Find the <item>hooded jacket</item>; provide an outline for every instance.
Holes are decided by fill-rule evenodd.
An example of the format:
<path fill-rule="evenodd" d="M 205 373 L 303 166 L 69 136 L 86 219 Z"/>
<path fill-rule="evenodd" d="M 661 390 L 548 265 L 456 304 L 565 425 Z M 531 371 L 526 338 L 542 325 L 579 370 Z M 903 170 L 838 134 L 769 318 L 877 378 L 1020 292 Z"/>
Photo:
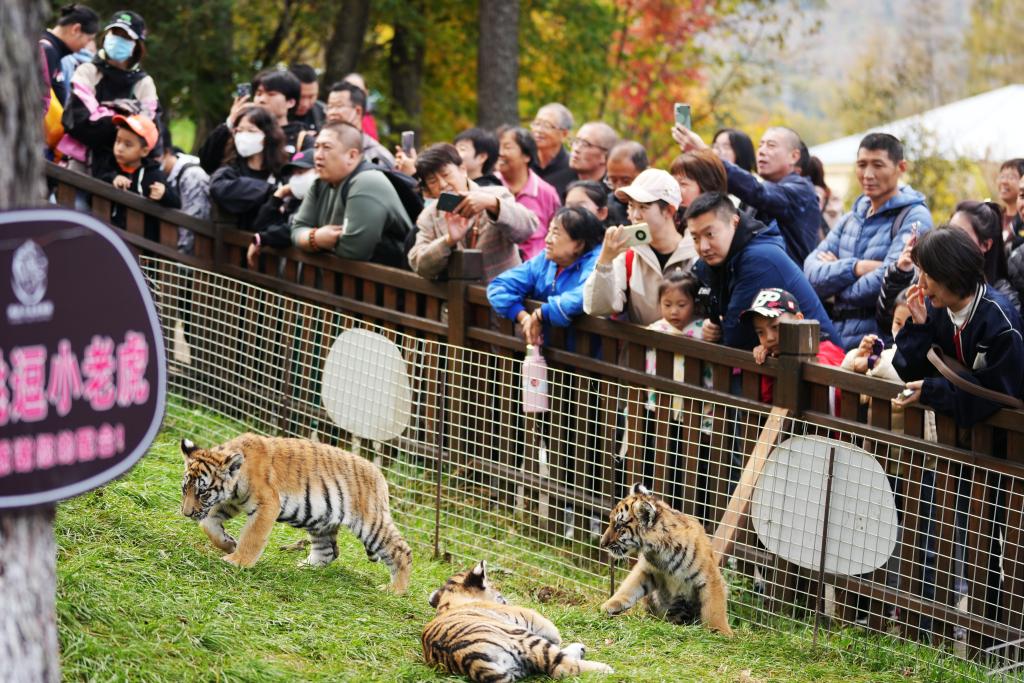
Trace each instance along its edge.
<path fill-rule="evenodd" d="M 1016 397 L 1024 397 L 1024 342 L 1021 331 L 1021 320 L 1017 312 L 1004 297 L 988 285 L 984 285 L 972 303 L 973 311 L 960 332 L 960 355 L 954 341 L 955 328 L 947 310 L 935 309 L 927 302 L 927 320 L 919 325 L 909 319 L 897 336 L 893 365 L 903 380 L 908 382 L 924 378 L 920 401 L 938 411 L 952 415 L 959 426 L 970 427 L 998 411 L 1001 406 L 957 388 L 938 373 L 927 359 L 927 352 L 932 344 L 937 344 L 947 357 L 956 359 L 971 370 L 974 380 L 983 387 Z"/>
<path fill-rule="evenodd" d="M 820 298 L 834 297 L 835 326 L 838 337 L 837 342 L 846 349 L 854 348 L 866 334 L 879 334 L 875 308 L 887 267 L 896 262 L 915 226 L 919 235 L 932 227 L 932 220 L 922 194 L 905 185 L 876 212 L 870 215 L 871 200 L 863 195 L 856 200 L 852 211 L 848 212 L 828 235 L 807 257 L 803 264 L 803 271 Z M 875 260 L 884 262 L 882 266 L 860 277 L 853 273 L 858 260 Z M 894 223 L 905 207 L 910 207 L 896 235 L 892 234 Z M 821 260 L 820 255 L 829 251 L 838 258 L 834 261 Z"/>
<path fill-rule="evenodd" d="M 730 347 L 752 350 L 758 343 L 753 327 L 748 321 L 741 321 L 740 314 L 747 309 L 761 288 L 779 287 L 795 296 L 805 318 L 818 321 L 823 339 L 835 338 L 835 330 L 827 313 L 803 273 L 787 254 L 781 233 L 776 225 L 767 226 L 746 214 L 741 214 L 726 260 L 721 265 L 711 266 L 702 260 L 697 261 L 695 271 L 702 282 L 709 288 L 708 318 L 720 318 L 724 343 Z"/>

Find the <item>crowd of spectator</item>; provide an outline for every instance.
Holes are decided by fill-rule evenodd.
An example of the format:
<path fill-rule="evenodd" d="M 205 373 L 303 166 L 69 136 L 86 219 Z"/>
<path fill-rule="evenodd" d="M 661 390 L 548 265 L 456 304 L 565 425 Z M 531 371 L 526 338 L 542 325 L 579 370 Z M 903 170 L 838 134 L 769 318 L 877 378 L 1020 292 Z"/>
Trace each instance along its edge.
<path fill-rule="evenodd" d="M 236 89 L 227 119 L 203 137 L 195 157 L 173 146 L 155 83 L 144 69 L 148 28 L 138 12 L 118 11 L 105 23 L 87 6 L 65 6 L 39 41 L 49 159 L 195 217 L 231 220 L 254 235 L 247 261 L 255 267 L 264 247 L 288 247 L 413 270 L 424 278 L 441 278 L 453 251 L 480 249 L 490 299 L 497 314 L 518 321 L 528 342 L 542 344 L 549 325 L 566 326 L 580 313 L 612 318 L 750 351 L 760 363 L 778 351 L 772 331 L 786 315 L 818 321 L 826 361 L 860 371 L 879 371 L 867 363 L 877 342 L 889 347 L 883 366 L 909 384 L 903 405 L 921 398 L 969 426 L 999 407 L 935 376 L 920 353 L 931 343 L 947 349 L 983 387 L 1020 397 L 1024 391 L 1020 306 L 1024 279 L 1024 159 L 1009 159 L 998 172 L 998 202 L 965 197 L 945 224 L 933 229 L 927 198 L 902 182 L 908 166 L 901 141 L 883 132 L 864 136 L 854 161 L 861 193 L 845 213 L 797 131 L 785 126 L 768 127 L 757 143 L 738 129 L 721 129 L 708 142 L 679 123 L 663 131 L 679 145 L 679 153 L 666 168 L 652 167 L 645 148 L 598 119 L 578 124 L 568 106 L 554 102 L 539 107 L 528 126 L 464 130 L 450 142 L 390 150 L 380 142 L 365 81 L 355 72 L 329 87 L 322 102 L 316 70 L 305 64 L 262 71 Z M 191 250 L 190 233 L 182 229 L 178 248 Z M 544 302 L 532 312 L 524 305 L 527 298 Z M 111 222 L 124 223 L 117 208 Z"/>

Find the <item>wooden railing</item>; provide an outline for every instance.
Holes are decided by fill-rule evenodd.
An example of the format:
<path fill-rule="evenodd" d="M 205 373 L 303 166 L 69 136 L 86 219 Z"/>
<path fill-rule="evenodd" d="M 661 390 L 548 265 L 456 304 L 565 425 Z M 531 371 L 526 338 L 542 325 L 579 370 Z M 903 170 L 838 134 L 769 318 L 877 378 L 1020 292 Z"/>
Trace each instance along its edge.
<path fill-rule="evenodd" d="M 920 577 L 901 573 L 898 586 L 886 586 L 882 569 L 868 577 L 823 577 L 840 591 L 840 609 L 851 619 L 859 595 L 970 630 L 974 648 L 988 637 L 1009 641 L 1024 636 L 1024 525 L 1024 411 L 1003 410 L 970 430 L 958 429 L 950 416 L 936 415 L 937 443 L 925 439 L 926 408 L 912 405 L 903 412 L 903 429 L 894 431 L 892 400 L 902 385 L 817 364 L 817 323 L 783 324 L 780 357 L 758 366 L 749 352 L 651 331 L 636 325 L 583 316 L 569 329 L 556 329 L 545 343 L 545 356 L 555 373 L 561 373 L 562 394 L 552 397 L 554 415 L 588 414 L 591 428 L 584 438 L 574 425 L 549 423 L 534 429 L 511 418 L 518 378 L 510 363 L 489 368 L 490 395 L 479 387 L 447 385 L 449 410 L 464 420 L 455 427 L 441 419 L 453 433 L 447 449 L 487 476 L 498 477 L 505 487 L 523 483 L 559 499 L 583 501 L 595 510 L 605 510 L 622 491 L 621 483 L 647 478 L 659 486 L 671 480 L 670 470 L 680 473 L 679 488 L 671 493 L 685 510 L 701 517 L 712 531 L 726 509 L 745 457 L 749 456 L 769 407 L 759 401 L 762 376 L 774 380 L 774 401 L 802 431 L 852 441 L 873 453 L 902 488 L 902 558 L 919 568 L 918 518 L 930 514 L 921 508 L 921 471 L 933 472 L 937 502 L 937 588 L 934 600 L 920 599 Z M 263 249 L 257 270 L 244 265 L 251 233 L 227 225 L 198 220 L 52 164 L 46 172 L 58 203 L 73 208 L 77 192 L 89 194 L 93 215 L 108 221 L 113 203 L 125 207 L 124 238 L 135 252 L 158 256 L 228 276 L 353 316 L 420 339 L 506 356 L 521 355 L 524 345 L 510 321 L 497 319 L 487 301 L 478 251 L 454 252 L 445 281 L 427 281 L 408 271 L 293 249 Z M 985 581 L 977 578 L 990 563 L 984 540 L 998 534 L 1015 552 L 1003 554 L 1005 616 L 995 619 L 975 609 L 965 612 L 952 608 L 952 538 L 956 530 L 953 496 L 957 489 L 970 492 L 968 534 L 973 549 L 971 595 L 977 605 L 985 605 Z M 550 454 L 552 468 L 569 474 L 548 480 L 501 457 L 499 451 L 537 448 L 536 443 L 517 444 L 519 436 L 542 431 L 566 447 Z M 671 394 L 685 399 L 683 464 L 666 460 L 673 426 Z M 737 544 L 735 555 L 748 562 L 767 562 L 747 526 L 747 542 Z M 746 423 L 749 432 L 700 434 L 701 414 L 721 425 Z M 628 443 L 629 457 L 619 463 L 615 455 L 624 434 L 641 434 L 653 424 L 649 443 Z M 474 419 L 496 431 L 495 442 L 486 447 L 471 444 Z M 176 250 L 178 226 L 195 233 L 195 254 L 185 255 Z M 673 359 L 679 353 L 687 358 L 684 381 L 673 380 Z M 624 410 L 622 405 L 643 406 L 649 389 L 660 393 L 649 410 Z M 655 375 L 646 373 L 645 355 L 652 350 L 657 359 Z M 1005 512 L 1005 530 L 993 527 L 997 507 Z M 160 228 L 147 239 L 146 218 L 157 221 Z M 840 396 L 838 416 L 829 408 L 834 389 Z M 552 527 L 563 522 L 556 511 L 544 522 Z M 698 460 L 713 468 L 697 478 Z M 567 349 L 568 334 L 575 335 L 575 350 Z"/>

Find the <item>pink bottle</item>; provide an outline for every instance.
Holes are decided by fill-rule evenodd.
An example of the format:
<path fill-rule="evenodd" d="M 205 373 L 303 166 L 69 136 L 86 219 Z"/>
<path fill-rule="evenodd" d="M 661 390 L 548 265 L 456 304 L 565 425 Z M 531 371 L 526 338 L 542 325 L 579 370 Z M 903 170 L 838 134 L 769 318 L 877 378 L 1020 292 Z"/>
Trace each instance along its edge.
<path fill-rule="evenodd" d="M 547 365 L 545 360 L 541 354 L 538 346 L 527 345 L 527 352 L 523 362 L 522 371 L 523 413 L 542 413 L 548 411 L 548 396 Z"/>

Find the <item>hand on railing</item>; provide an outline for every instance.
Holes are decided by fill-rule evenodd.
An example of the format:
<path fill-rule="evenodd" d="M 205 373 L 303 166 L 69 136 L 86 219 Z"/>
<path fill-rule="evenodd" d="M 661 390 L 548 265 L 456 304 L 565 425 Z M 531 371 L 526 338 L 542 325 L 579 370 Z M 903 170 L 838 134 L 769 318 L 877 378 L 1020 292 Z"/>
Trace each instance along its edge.
<path fill-rule="evenodd" d="M 702 327 L 703 341 L 715 343 L 720 342 L 722 338 L 722 331 L 721 326 L 716 324 L 709 319 L 706 319 Z"/>
<path fill-rule="evenodd" d="M 531 313 L 522 310 L 517 316 L 517 321 L 522 326 L 524 338 L 527 344 L 538 346 L 543 345 L 543 322 L 541 309 L 537 308 Z"/>
<path fill-rule="evenodd" d="M 892 401 L 897 406 L 903 407 L 919 401 L 921 397 L 923 384 L 923 380 L 908 382 L 905 389 Z"/>
<path fill-rule="evenodd" d="M 128 190 L 131 185 L 131 179 L 127 176 L 121 175 L 117 175 L 112 182 L 113 187 L 123 190 Z"/>

